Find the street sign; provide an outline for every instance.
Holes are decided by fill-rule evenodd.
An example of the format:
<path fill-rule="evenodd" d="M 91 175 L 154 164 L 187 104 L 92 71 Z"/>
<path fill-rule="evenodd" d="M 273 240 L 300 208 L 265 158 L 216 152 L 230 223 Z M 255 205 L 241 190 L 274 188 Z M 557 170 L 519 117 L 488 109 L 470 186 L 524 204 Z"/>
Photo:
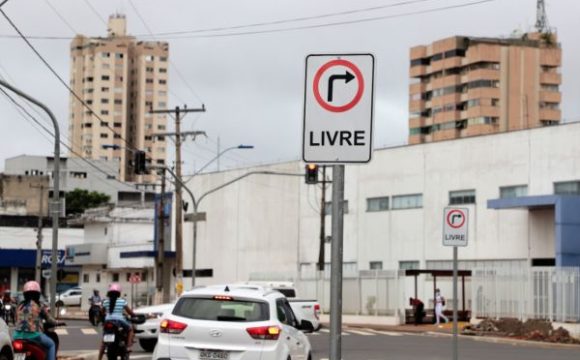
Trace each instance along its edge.
<path fill-rule="evenodd" d="M 443 230 L 443 246 L 467 246 L 468 242 L 468 208 L 451 208 L 449 207 L 444 209 Z"/>
<path fill-rule="evenodd" d="M 51 270 L 49 269 L 44 269 L 46 270 L 42 270 L 42 277 L 46 279 L 50 279 L 51 275 Z"/>
<path fill-rule="evenodd" d="M 129 280 L 131 284 L 137 284 L 141 282 L 141 278 L 139 274 L 137 273 L 135 273 L 131 275 Z"/>
<path fill-rule="evenodd" d="M 309 55 L 306 59 L 303 141 L 303 161 L 311 163 L 365 163 L 371 161 L 372 145 L 374 82 L 374 57 L 370 54 L 334 54 L 332 55 Z"/>

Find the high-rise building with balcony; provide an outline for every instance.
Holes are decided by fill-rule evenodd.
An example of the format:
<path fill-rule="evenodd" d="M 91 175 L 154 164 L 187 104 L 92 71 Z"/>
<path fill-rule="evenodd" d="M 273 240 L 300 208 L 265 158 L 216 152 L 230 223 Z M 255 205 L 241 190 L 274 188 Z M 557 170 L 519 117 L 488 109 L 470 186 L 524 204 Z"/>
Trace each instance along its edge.
<path fill-rule="evenodd" d="M 560 105 L 561 101 L 560 84 L 561 49 L 555 34 L 529 33 L 516 38 L 482 38 L 458 36 L 436 41 L 430 45 L 413 47 L 410 52 L 410 70 L 409 143 L 414 144 L 551 125 L 559 123 L 561 119 Z"/>
<path fill-rule="evenodd" d="M 78 96 L 82 97 L 87 107 L 71 95 L 70 110 L 69 137 L 73 151 L 69 156 L 81 156 L 85 158 L 99 160 L 117 160 L 120 164 L 119 180 L 149 183 L 156 181 L 155 175 L 134 175 L 132 160 L 135 150 L 142 150 L 146 152 L 148 162 L 157 165 L 164 165 L 166 160 L 166 146 L 164 138 L 154 139 L 153 133 L 166 131 L 166 115 L 149 114 L 150 108 L 167 108 L 168 70 L 168 43 L 140 41 L 126 33 L 126 16 L 116 14 L 109 18 L 107 37 L 86 37 L 78 34 L 71 43 L 71 87 Z"/>

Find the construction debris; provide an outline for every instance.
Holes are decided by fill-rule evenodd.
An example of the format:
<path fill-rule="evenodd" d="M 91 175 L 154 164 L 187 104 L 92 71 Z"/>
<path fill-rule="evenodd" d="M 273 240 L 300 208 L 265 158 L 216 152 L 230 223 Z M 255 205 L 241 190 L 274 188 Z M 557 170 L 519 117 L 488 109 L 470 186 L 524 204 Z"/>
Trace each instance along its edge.
<path fill-rule="evenodd" d="M 567 330 L 561 327 L 554 329 L 550 321 L 531 319 L 524 322 L 517 319 L 508 318 L 497 320 L 485 319 L 477 325 L 469 325 L 463 328 L 462 335 L 483 336 L 494 336 L 514 338 L 524 340 L 570 344 L 580 344 L 580 340 L 573 338 Z"/>

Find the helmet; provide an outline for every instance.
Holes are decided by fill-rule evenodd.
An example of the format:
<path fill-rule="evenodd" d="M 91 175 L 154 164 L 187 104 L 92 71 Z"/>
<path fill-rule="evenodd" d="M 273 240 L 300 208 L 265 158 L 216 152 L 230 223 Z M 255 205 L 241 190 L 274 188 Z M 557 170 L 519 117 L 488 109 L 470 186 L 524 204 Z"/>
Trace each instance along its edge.
<path fill-rule="evenodd" d="M 111 292 L 121 292 L 121 286 L 117 283 L 112 283 L 109 287 L 108 291 Z"/>
<path fill-rule="evenodd" d="M 29 281 L 25 283 L 23 288 L 23 292 L 31 292 L 29 291 L 37 292 L 41 292 L 41 289 L 39 283 L 35 281 Z"/>

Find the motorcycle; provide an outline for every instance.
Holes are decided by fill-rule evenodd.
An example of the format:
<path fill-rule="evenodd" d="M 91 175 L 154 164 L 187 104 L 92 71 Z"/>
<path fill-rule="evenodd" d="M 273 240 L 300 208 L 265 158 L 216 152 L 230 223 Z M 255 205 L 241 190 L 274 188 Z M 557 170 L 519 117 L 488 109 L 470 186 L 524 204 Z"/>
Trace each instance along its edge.
<path fill-rule="evenodd" d="M 15 324 L 15 319 L 16 307 L 12 304 L 9 303 L 2 306 L 2 316 L 4 320 L 7 324 L 11 324 L 9 323 Z"/>
<path fill-rule="evenodd" d="M 108 320 L 104 322 L 103 331 L 103 342 L 105 345 L 107 357 L 108 360 L 129 360 L 129 353 L 127 350 L 128 332 L 119 322 L 112 320 Z M 141 315 L 138 315 L 131 318 L 130 321 L 133 324 L 143 324 L 146 320 L 145 316 Z"/>
<path fill-rule="evenodd" d="M 97 326 L 98 324 L 102 322 L 102 311 L 101 313 L 102 302 L 96 302 L 91 305 L 91 306 L 88 313 L 90 322 L 93 326 Z"/>
<path fill-rule="evenodd" d="M 46 360 L 46 348 L 36 342 L 25 339 L 17 339 L 12 342 L 14 355 L 13 360 Z M 65 326 L 65 322 L 55 322 L 45 321 L 43 325 L 44 327 L 44 334 L 51 338 L 54 342 L 56 347 L 56 352 L 58 355 L 59 343 L 59 338 L 54 329 L 58 326 Z"/>

